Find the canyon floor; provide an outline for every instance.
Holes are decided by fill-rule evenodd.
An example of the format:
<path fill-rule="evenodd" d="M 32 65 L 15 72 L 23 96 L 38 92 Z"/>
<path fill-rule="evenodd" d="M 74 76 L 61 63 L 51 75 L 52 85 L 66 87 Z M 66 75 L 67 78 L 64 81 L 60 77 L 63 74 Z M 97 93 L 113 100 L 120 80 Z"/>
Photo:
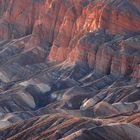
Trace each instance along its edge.
<path fill-rule="evenodd" d="M 140 0 L 0 0 L 0 140 L 93 140 L 140 140 Z"/>

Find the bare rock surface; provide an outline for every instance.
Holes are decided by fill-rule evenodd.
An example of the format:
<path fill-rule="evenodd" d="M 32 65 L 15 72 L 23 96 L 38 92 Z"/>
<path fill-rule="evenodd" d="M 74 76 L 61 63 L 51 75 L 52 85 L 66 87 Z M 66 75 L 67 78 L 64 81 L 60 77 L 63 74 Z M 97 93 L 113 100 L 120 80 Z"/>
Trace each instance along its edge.
<path fill-rule="evenodd" d="M 43 139 L 52 140 L 89 140 L 93 139 L 98 140 L 140 140 L 140 132 L 140 4 L 139 0 L 0 0 L 0 140 L 39 140 Z"/>

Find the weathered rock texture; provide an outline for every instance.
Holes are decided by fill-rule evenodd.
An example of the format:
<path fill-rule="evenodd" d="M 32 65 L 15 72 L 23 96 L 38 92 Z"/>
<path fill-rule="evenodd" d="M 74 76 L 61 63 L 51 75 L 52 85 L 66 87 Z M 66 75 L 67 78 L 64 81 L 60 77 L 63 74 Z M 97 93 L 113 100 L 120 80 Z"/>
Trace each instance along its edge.
<path fill-rule="evenodd" d="M 132 77 L 139 78 L 139 45 L 140 41 L 138 33 L 140 32 L 140 16 L 139 5 L 140 5 L 138 1 L 124 0 L 120 1 L 120 0 L 115 1 L 111 0 L 104 1 L 104 0 L 99 1 L 77 0 L 75 3 L 71 0 L 67 1 L 62 0 L 46 1 L 40 0 L 28 1 L 22 0 L 20 1 L 12 0 L 9 2 L 5 1 L 1 1 L 2 4 L 1 13 L 4 17 L 1 19 L 0 30 L 0 38 L 2 39 L 17 38 L 31 34 L 32 34 L 31 40 L 27 44 L 28 47 L 34 47 L 39 45 L 46 46 L 48 51 L 50 50 L 50 53 L 47 53 L 49 61 L 54 61 L 61 62 L 67 60 L 75 63 L 79 62 L 83 62 L 87 63 L 90 67 L 100 71 L 105 74 L 109 74 L 112 73 L 118 75 L 125 75 L 132 74 Z"/>
<path fill-rule="evenodd" d="M 65 140 L 105 139 L 110 140 L 139 140 L 140 138 L 140 59 L 140 0 L 0 0 L 0 140 L 10 139 L 11 140 L 27 139 L 42 140 L 40 139 L 56 140 L 60 139 Z"/>

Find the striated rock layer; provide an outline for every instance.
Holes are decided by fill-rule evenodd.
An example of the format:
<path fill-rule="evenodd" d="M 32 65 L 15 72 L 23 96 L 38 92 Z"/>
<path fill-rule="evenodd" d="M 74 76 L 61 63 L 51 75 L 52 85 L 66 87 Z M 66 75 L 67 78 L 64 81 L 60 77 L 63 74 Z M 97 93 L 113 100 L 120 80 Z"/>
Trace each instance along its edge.
<path fill-rule="evenodd" d="M 140 140 L 140 132 L 140 0 L 0 0 L 0 140 L 12 140 L 27 139 L 42 140 L 40 139 L 56 140 L 60 139 L 65 140 L 83 140 L 87 139 L 106 140 Z"/>

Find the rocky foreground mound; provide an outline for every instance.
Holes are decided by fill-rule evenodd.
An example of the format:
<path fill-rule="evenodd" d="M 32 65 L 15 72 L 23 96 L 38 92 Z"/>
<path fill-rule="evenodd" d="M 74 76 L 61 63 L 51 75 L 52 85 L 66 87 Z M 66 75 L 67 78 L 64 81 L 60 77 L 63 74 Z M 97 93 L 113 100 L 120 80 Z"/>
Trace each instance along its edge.
<path fill-rule="evenodd" d="M 44 139 L 51 140 L 89 140 L 93 139 L 98 140 L 140 140 L 140 132 L 140 0 L 0 0 L 0 140 L 31 140 L 29 139 L 38 140 Z"/>

